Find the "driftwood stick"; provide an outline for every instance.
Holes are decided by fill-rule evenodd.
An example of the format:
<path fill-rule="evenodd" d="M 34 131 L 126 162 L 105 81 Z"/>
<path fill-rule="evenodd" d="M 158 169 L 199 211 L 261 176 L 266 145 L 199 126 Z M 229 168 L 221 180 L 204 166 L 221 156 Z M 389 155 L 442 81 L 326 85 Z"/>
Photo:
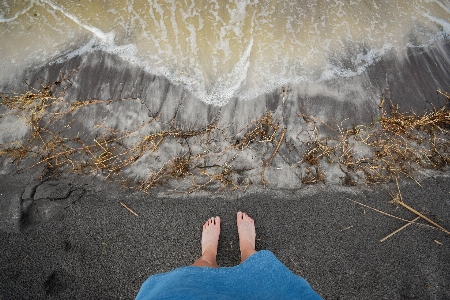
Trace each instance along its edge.
<path fill-rule="evenodd" d="M 399 197 L 394 198 L 393 201 L 396 204 L 398 204 L 402 206 L 419 216 L 433 225 L 444 232 L 450 235 L 450 232 L 438 224 L 422 214 L 406 204 L 406 203 L 403 202 L 402 194 L 401 194 L 398 182 L 398 178 L 396 178 L 396 182 L 398 190 L 398 195 Z"/>

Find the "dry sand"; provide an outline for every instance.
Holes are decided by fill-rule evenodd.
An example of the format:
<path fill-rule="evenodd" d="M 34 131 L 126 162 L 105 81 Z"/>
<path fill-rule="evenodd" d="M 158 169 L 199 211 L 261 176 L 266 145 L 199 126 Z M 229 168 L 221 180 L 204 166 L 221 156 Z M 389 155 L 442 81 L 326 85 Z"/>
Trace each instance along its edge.
<path fill-rule="evenodd" d="M 233 266 L 239 262 L 238 237 L 234 214 L 239 210 L 246 211 L 255 219 L 257 234 L 257 249 L 269 249 L 293 272 L 304 277 L 326 299 L 446 299 L 450 297 L 449 258 L 450 236 L 439 230 L 424 226 L 412 225 L 381 243 L 381 239 L 406 223 L 378 213 L 348 200 L 352 199 L 408 220 L 416 218 L 413 213 L 388 203 L 391 198 L 388 191 L 396 186 L 381 185 L 370 188 L 333 188 L 321 186 L 289 191 L 258 190 L 239 195 L 232 193 L 186 195 L 182 197 L 162 190 L 152 195 L 128 191 L 102 181 L 83 178 L 70 177 L 38 184 L 35 192 L 22 196 L 34 199 L 26 214 L 14 220 L 16 228 L 13 232 L 1 231 L 1 276 L 0 293 L 4 299 L 30 298 L 37 299 L 83 298 L 96 299 L 132 299 L 147 276 L 191 264 L 200 254 L 201 224 L 211 216 L 219 215 L 223 220 L 218 256 L 219 266 Z M 450 180 L 447 176 L 435 175 L 420 181 L 422 188 L 412 181 L 401 185 L 404 201 L 438 222 L 446 228 L 450 228 Z M 2 176 L 0 187 L 3 212 L 8 199 L 14 199 L 15 203 L 9 203 L 10 207 L 23 205 L 27 200 L 19 200 L 27 184 L 27 176 Z M 120 202 L 132 209 L 138 217 L 123 207 Z"/>

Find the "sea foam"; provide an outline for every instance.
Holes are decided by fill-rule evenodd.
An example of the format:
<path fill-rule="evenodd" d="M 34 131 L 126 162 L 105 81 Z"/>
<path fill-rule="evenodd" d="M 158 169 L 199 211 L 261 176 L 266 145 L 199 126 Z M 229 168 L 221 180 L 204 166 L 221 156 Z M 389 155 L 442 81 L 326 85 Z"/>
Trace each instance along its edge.
<path fill-rule="evenodd" d="M 360 75 L 388 52 L 406 53 L 407 47 L 423 47 L 447 37 L 450 31 L 450 9 L 447 1 L 413 1 L 406 3 L 380 1 L 376 3 L 344 2 L 323 3 L 316 0 L 298 2 L 290 0 L 279 1 L 276 6 L 270 1 L 254 0 L 221 2 L 217 1 L 141 1 L 137 3 L 119 1 L 118 5 L 102 4 L 87 0 L 60 4 L 50 0 L 33 0 L 11 8 L 3 0 L 0 38 L 10 42 L 0 46 L 4 58 L 1 63 L 4 70 L 64 61 L 87 52 L 102 51 L 116 55 L 150 73 L 165 77 L 174 84 L 181 84 L 205 103 L 223 107 L 231 98 L 251 99 L 285 85 L 301 82 L 323 82 L 336 77 L 348 77 Z M 31 38 L 34 42 L 33 47 L 24 47 Z M 23 28 L 32 28 L 32 32 Z"/>

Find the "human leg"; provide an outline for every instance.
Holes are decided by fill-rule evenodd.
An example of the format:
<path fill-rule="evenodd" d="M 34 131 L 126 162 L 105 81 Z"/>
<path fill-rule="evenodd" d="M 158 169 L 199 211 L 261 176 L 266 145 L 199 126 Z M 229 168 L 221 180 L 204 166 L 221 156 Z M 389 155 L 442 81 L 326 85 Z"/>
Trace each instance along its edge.
<path fill-rule="evenodd" d="M 237 214 L 237 224 L 239 236 L 239 240 L 241 255 L 241 263 L 245 261 L 249 257 L 255 253 L 256 253 L 255 246 L 256 233 L 255 230 L 254 220 L 245 213 L 239 211 Z"/>
<path fill-rule="evenodd" d="M 218 216 L 214 218 L 211 218 L 205 222 L 203 226 L 202 237 L 201 246 L 202 244 L 202 256 L 193 263 L 193 266 L 218 268 L 216 260 L 217 251 L 218 243 L 220 232 L 220 219 Z"/>

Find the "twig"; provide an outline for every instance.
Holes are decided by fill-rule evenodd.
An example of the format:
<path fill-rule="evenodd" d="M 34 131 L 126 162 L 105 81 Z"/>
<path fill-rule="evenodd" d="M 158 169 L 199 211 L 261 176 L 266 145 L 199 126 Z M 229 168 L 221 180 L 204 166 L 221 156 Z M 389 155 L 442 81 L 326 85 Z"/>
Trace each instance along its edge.
<path fill-rule="evenodd" d="M 350 229 L 354 227 L 354 225 L 350 225 L 352 226 L 349 226 L 340 230 L 342 232 Z"/>
<path fill-rule="evenodd" d="M 450 234 L 450 232 L 441 226 L 425 216 L 419 212 L 414 209 L 403 202 L 401 201 L 399 201 L 395 203 L 397 203 L 401 205 L 412 212 L 416 214 L 420 217 L 424 219 L 435 226 L 439 229 L 448 234 Z"/>
<path fill-rule="evenodd" d="M 271 163 L 276 154 L 280 147 L 285 134 L 287 129 L 285 128 L 284 128 L 281 134 L 281 136 L 276 148 L 271 157 L 267 163 L 265 167 L 267 168 Z"/>
<path fill-rule="evenodd" d="M 399 197 L 393 199 L 394 203 L 398 204 L 404 207 L 414 213 L 420 217 L 424 219 L 435 226 L 439 229 L 448 234 L 450 234 L 450 232 L 438 224 L 422 214 L 406 204 L 406 203 L 403 202 L 402 194 L 401 194 L 398 182 L 398 178 L 396 178 L 396 184 L 398 189 L 398 193 Z"/>
<path fill-rule="evenodd" d="M 407 220 L 385 212 L 372 207 L 354 200 L 353 200 L 349 198 L 345 198 L 348 200 L 358 204 L 364 207 L 368 208 L 386 216 L 396 219 L 409 223 L 413 223 L 418 225 L 423 226 L 429 227 L 435 229 L 435 227 L 431 226 L 426 224 L 416 223 L 412 221 Z"/>
<path fill-rule="evenodd" d="M 407 227 L 412 224 L 419 219 L 420 219 L 420 217 L 416 217 L 416 218 L 409 223 L 408 223 L 404 225 L 387 236 L 380 240 L 380 242 L 383 242 L 388 239 L 394 235 Z"/>
<path fill-rule="evenodd" d="M 125 204 L 122 202 L 120 202 L 121 205 L 126 208 L 126 209 L 137 217 L 138 217 L 138 214 L 135 212 Z"/>

